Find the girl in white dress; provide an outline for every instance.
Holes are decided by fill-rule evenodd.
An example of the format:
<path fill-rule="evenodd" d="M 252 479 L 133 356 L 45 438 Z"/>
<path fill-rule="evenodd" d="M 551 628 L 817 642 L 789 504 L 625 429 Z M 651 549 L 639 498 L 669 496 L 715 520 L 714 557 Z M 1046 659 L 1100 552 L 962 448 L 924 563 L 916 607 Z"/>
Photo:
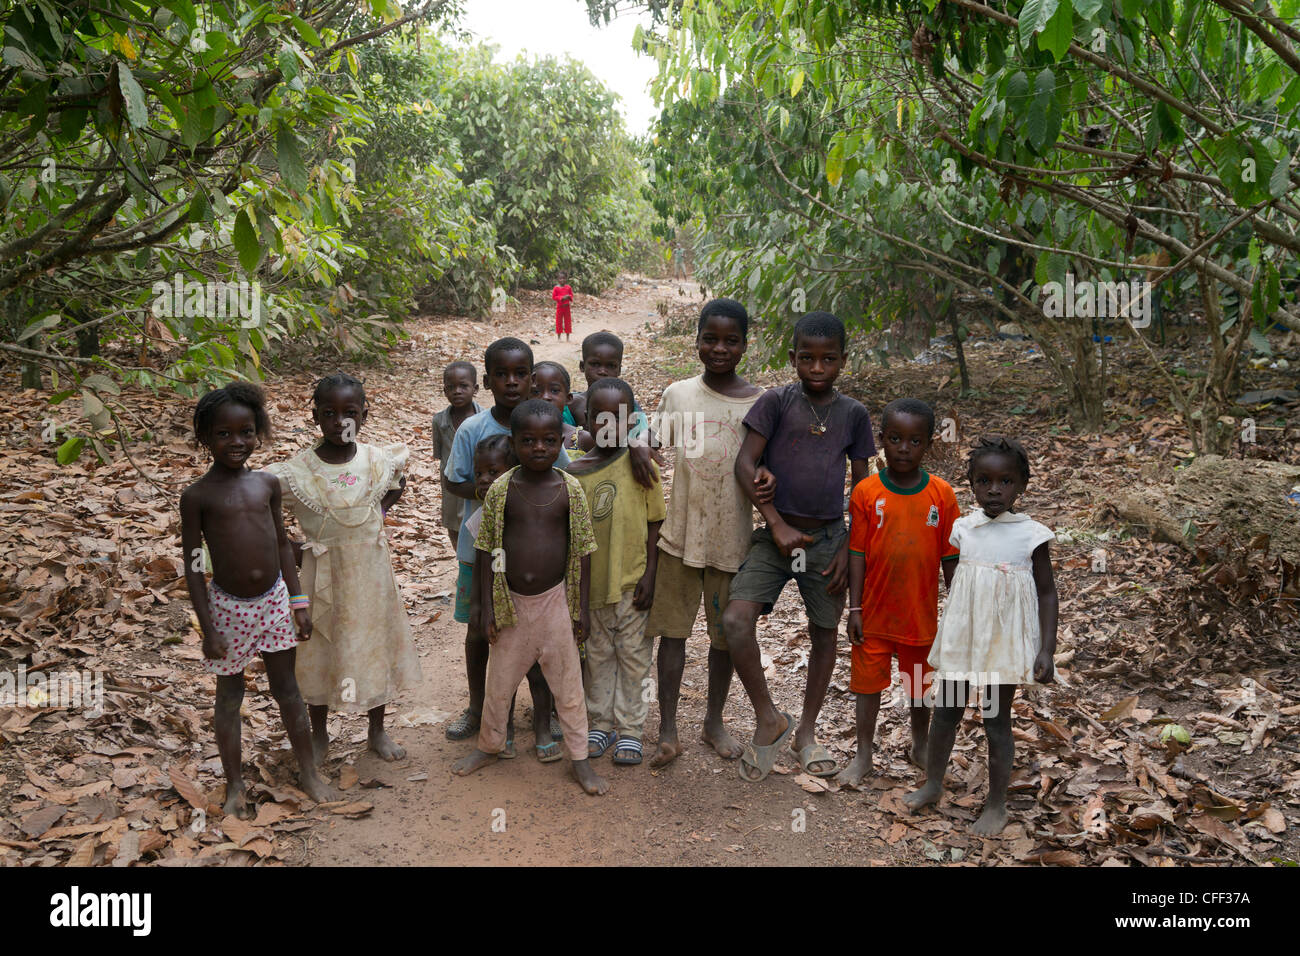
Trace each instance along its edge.
<path fill-rule="evenodd" d="M 369 747 L 385 760 L 403 759 L 405 751 L 388 737 L 384 729 L 385 706 L 400 690 L 418 685 L 421 674 L 405 607 L 392 567 L 383 516 L 403 494 L 408 450 L 404 444 L 377 446 L 355 440 L 368 414 L 363 384 L 341 372 L 320 380 L 313 394 L 313 419 L 321 431 L 321 439 L 289 460 L 267 467 L 280 479 L 285 507 L 292 509 L 307 539 L 303 547 L 301 584 L 310 599 L 315 640 L 300 649 L 295 672 L 310 715 L 316 760 L 323 763 L 328 746 L 326 723 L 330 709 L 369 713 Z"/>
<path fill-rule="evenodd" d="M 935 710 L 928 745 L 925 785 L 904 799 L 913 811 L 938 801 L 958 725 L 974 684 L 982 687 L 982 720 L 988 740 L 989 792 L 984 810 L 971 829 L 980 836 L 1000 833 L 1007 821 L 1006 798 L 1013 761 L 1011 706 L 1017 685 L 1052 682 L 1059 602 L 1053 577 L 1048 544 L 1055 536 L 1049 528 L 1012 509 L 1015 501 L 1024 491 L 1030 477 L 1027 453 L 1018 441 L 997 436 L 976 442 L 969 457 L 968 476 L 979 508 L 956 520 L 949 540 L 960 549 L 960 558 L 928 660 L 934 668 Z"/>

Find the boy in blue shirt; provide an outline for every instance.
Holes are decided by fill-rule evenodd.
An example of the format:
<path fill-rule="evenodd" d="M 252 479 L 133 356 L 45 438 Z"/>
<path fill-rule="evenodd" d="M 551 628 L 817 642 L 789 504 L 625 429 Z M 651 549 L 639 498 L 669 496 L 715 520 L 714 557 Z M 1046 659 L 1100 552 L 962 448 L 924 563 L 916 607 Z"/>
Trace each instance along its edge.
<path fill-rule="evenodd" d="M 845 461 L 851 465 L 853 485 L 864 478 L 876 450 L 867 408 L 833 388 L 845 364 L 846 333 L 842 321 L 828 312 L 811 312 L 796 322 L 789 357 L 799 382 L 765 391 L 744 418 L 746 433 L 736 459 L 735 478 L 767 523 L 753 532 L 749 552 L 732 581 L 722 625 L 733 663 L 756 712 L 755 736 L 741 758 L 739 773 L 752 783 L 768 776 L 778 751 L 794 734 L 793 748 L 805 773 L 828 777 L 837 771 L 835 759 L 815 739 L 815 725 L 835 664 L 837 632 L 847 583 L 848 535 L 844 520 Z M 777 711 L 767 687 L 756 637 L 757 618 L 770 610 L 791 578 L 796 580 L 808 614 L 811 645 L 803 710 L 796 728 L 793 716 Z M 776 489 L 772 501 L 760 502 L 753 478 L 760 458 L 775 477 Z"/>

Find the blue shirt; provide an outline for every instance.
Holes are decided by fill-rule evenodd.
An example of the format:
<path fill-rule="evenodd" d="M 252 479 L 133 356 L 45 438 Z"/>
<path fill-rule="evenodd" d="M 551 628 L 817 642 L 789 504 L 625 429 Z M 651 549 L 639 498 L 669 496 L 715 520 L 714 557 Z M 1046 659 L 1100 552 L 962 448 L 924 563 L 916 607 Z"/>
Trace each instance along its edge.
<path fill-rule="evenodd" d="M 500 434 L 510 435 L 510 428 L 499 423 L 488 408 L 466 419 L 456 432 L 450 456 L 444 462 L 444 475 L 449 482 L 465 482 L 474 480 L 473 461 L 474 450 L 482 439 Z M 482 501 L 467 498 L 457 545 L 457 557 L 460 562 L 471 564 L 475 561 L 474 536 L 466 531 L 465 524 L 481 507 Z M 568 465 L 570 460 L 565 450 L 561 448 L 555 467 L 562 468 Z"/>

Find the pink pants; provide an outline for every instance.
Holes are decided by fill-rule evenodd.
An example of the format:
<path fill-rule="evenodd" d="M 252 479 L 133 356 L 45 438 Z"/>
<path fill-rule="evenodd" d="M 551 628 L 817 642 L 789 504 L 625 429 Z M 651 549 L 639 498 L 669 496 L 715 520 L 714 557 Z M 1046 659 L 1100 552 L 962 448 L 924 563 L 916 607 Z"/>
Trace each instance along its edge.
<path fill-rule="evenodd" d="M 513 695 L 533 664 L 538 663 L 553 695 L 566 746 L 572 760 L 585 760 L 588 755 L 588 727 L 580 660 L 568 608 L 565 584 L 563 580 L 551 589 L 538 595 L 510 594 L 516 608 L 517 625 L 501 629 L 497 642 L 491 648 L 486 679 L 485 696 L 477 748 L 486 753 L 499 753 L 504 747 L 508 711 Z"/>

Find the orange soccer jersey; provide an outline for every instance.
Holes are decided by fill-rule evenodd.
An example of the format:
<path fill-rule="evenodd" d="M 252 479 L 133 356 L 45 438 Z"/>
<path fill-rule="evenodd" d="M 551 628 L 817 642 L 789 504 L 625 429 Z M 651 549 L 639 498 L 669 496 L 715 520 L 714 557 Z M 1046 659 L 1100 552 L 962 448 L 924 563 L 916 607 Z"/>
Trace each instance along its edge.
<path fill-rule="evenodd" d="M 853 491 L 850 503 L 850 550 L 865 556 L 865 574 L 862 598 L 863 635 L 882 637 L 899 644 L 930 645 L 936 636 L 938 613 L 938 582 L 941 560 L 956 558 L 959 550 L 948 542 L 954 522 L 961 512 L 954 493 L 949 483 L 922 470 L 922 483 L 908 490 L 893 485 L 883 471 L 862 480 Z"/>

